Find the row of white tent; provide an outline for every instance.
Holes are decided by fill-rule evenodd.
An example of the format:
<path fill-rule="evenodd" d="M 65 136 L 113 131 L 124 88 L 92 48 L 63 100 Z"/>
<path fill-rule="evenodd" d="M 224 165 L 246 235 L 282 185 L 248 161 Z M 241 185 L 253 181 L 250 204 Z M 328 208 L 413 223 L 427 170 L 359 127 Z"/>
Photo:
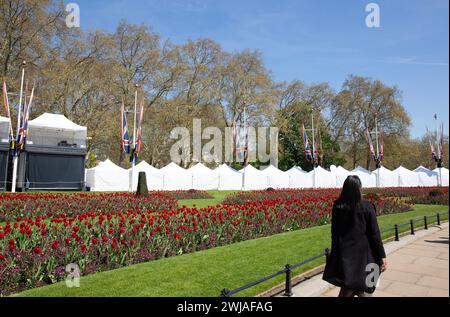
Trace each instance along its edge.
<path fill-rule="evenodd" d="M 359 175 L 364 188 L 377 187 L 377 173 L 379 173 L 380 187 L 430 187 L 438 185 L 438 177 L 442 177 L 442 186 L 449 186 L 449 170 L 444 168 L 432 171 L 422 166 L 412 171 L 402 167 L 392 171 L 384 167 L 373 172 L 359 167 L 350 172 L 342 167 L 331 166 L 330 171 L 318 166 L 314 171 L 307 172 L 298 167 L 294 167 L 285 173 L 272 165 L 263 170 L 259 170 L 250 165 L 239 171 L 224 164 L 213 170 L 200 163 L 189 169 L 184 169 L 173 162 L 161 169 L 157 169 L 144 161 L 135 166 L 133 176 L 131 169 L 127 170 L 120 167 L 107 159 L 96 167 L 86 170 L 86 185 L 92 191 L 128 191 L 131 178 L 133 182 L 133 190 L 137 190 L 138 172 L 146 172 L 148 190 L 187 190 L 191 189 L 204 190 L 256 190 L 270 188 L 338 188 L 342 186 L 348 175 Z"/>

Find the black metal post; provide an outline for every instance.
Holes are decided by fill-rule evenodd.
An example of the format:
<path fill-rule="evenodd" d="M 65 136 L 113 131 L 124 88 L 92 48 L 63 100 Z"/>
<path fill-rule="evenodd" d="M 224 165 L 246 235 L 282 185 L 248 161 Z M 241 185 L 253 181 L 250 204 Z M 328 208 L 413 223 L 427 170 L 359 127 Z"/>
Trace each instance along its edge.
<path fill-rule="evenodd" d="M 440 216 L 439 212 L 438 214 L 437 212 L 437 224 L 440 225 L 441 225 Z"/>
<path fill-rule="evenodd" d="M 410 223 L 411 235 L 415 235 L 414 228 L 414 223 L 412 219 L 411 218 Z"/>
<path fill-rule="evenodd" d="M 399 241 L 399 235 L 398 226 L 397 223 L 394 227 L 395 233 L 395 241 Z"/>
<path fill-rule="evenodd" d="M 290 263 L 285 266 L 286 273 L 285 290 L 284 296 L 289 297 L 290 297 L 293 295 L 292 290 L 291 269 Z"/>
<path fill-rule="evenodd" d="M 424 229 L 427 230 L 428 230 L 427 216 L 424 216 Z"/>
<path fill-rule="evenodd" d="M 225 290 L 224 288 L 221 292 L 221 297 L 229 297 L 230 290 L 229 290 L 225 288 Z"/>

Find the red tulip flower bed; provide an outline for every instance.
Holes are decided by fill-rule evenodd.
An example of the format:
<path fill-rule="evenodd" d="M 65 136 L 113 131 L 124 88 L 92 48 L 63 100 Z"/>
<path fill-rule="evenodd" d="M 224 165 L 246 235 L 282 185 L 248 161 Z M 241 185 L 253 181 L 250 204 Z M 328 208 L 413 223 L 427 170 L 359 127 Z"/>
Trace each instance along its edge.
<path fill-rule="evenodd" d="M 201 199 L 212 199 L 215 197 L 206 191 L 202 190 L 198 190 L 190 189 L 192 190 L 188 190 L 166 191 L 156 191 L 152 193 L 159 193 L 177 200 Z"/>
<path fill-rule="evenodd" d="M 146 197 L 138 197 L 128 194 L 79 194 L 59 195 L 47 194 L 1 195 L 0 210 L 13 212 L 15 218 L 7 214 L 8 221 L 0 230 L 0 295 L 7 295 L 25 289 L 53 283 L 65 279 L 65 265 L 76 263 L 84 275 L 160 258 L 182 254 L 289 231 L 326 224 L 330 221 L 331 207 L 339 191 L 297 191 L 283 190 L 242 193 L 253 200 L 238 204 L 218 205 L 200 209 L 173 206 L 177 202 L 161 193 L 154 193 Z M 409 205 L 404 205 L 394 199 L 379 199 L 375 201 L 382 214 L 409 210 Z"/>
<path fill-rule="evenodd" d="M 22 218 L 32 218 L 40 216 L 44 219 L 60 214 L 66 216 L 76 215 L 88 212 L 139 210 L 169 210 L 177 208 L 178 204 L 177 200 L 168 196 L 161 192 L 153 192 L 147 196 L 136 197 L 136 195 L 127 193 L 104 193 L 93 194 L 87 193 L 65 194 L 39 193 L 28 193 L 18 194 L 2 193 L 0 196 L 0 222 L 8 220 L 12 221 Z"/>

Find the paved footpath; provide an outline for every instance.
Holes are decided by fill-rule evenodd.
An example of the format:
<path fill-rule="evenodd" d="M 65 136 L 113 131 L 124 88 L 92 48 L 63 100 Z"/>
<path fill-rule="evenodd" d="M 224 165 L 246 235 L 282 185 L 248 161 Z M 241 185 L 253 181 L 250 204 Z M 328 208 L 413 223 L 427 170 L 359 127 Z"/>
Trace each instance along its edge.
<path fill-rule="evenodd" d="M 449 297 L 449 223 L 444 223 L 440 227 L 434 226 L 426 230 L 417 231 L 415 235 L 410 235 L 401 237 L 399 242 L 390 242 L 385 244 L 388 264 L 388 270 L 380 276 L 380 284 L 373 296 L 376 297 Z M 331 297 L 335 297 L 339 294 L 339 289 L 321 280 L 322 273 L 294 287 L 293 290 L 294 296 L 301 297 L 314 296 Z"/>

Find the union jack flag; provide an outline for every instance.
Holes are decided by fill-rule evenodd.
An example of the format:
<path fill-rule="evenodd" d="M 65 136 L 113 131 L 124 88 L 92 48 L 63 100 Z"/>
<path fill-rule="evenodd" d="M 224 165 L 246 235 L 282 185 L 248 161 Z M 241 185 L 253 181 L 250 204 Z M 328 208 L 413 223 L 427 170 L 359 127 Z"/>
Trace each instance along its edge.
<path fill-rule="evenodd" d="M 23 148 L 23 146 L 28 135 L 28 126 L 29 116 L 34 94 L 34 84 L 31 93 L 30 99 L 28 100 L 27 94 L 28 88 L 26 83 L 25 95 L 21 124 L 19 131 L 17 143 L 17 145 Z"/>
<path fill-rule="evenodd" d="M 312 156 L 311 149 L 309 143 L 309 139 L 305 128 L 303 124 L 302 129 L 303 138 L 305 149 L 305 155 L 307 160 L 310 161 L 312 160 Z"/>
<path fill-rule="evenodd" d="M 3 81 L 3 101 L 5 109 L 6 115 L 6 116 L 9 120 L 9 132 L 8 130 L 9 136 L 9 142 L 13 142 L 12 141 L 14 138 L 13 132 L 10 115 L 9 103 L 7 89 L 6 83 L 7 82 Z"/>
<path fill-rule="evenodd" d="M 384 132 L 382 128 L 380 130 L 380 151 L 378 157 L 378 158 L 380 162 L 383 161 L 384 157 Z"/>
<path fill-rule="evenodd" d="M 136 142 L 134 146 L 134 154 L 136 158 L 139 154 L 141 150 L 142 142 L 142 126 L 144 111 L 144 99 L 142 99 L 140 109 L 140 114 L 139 121 L 138 125 L 137 132 Z"/>
<path fill-rule="evenodd" d="M 130 145 L 129 134 L 127 124 L 124 101 L 122 99 L 121 114 L 121 142 L 123 150 L 126 154 L 130 154 Z"/>

